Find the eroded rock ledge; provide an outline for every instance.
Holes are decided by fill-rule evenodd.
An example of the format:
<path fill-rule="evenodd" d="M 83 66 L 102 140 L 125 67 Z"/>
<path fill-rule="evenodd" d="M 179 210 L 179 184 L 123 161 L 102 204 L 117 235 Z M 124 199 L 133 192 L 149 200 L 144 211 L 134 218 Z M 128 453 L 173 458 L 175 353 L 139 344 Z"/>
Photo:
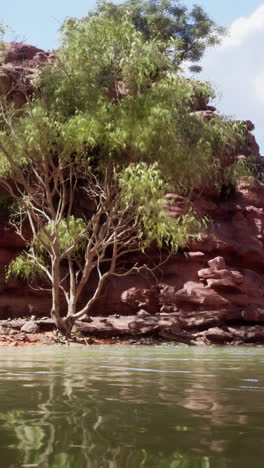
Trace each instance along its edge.
<path fill-rule="evenodd" d="M 142 338 L 150 338 L 158 342 L 169 341 L 179 344 L 198 345 L 231 345 L 235 346 L 253 344 L 264 345 L 264 309 L 245 310 L 239 308 L 231 312 L 225 309 L 216 311 L 197 312 L 182 314 L 178 313 L 149 315 L 146 311 L 142 310 L 135 316 L 126 316 L 112 315 L 108 317 L 92 317 L 87 320 L 77 321 L 73 330 L 73 336 L 82 337 L 91 337 L 100 339 L 125 340 L 131 340 L 135 343 Z M 36 319 L 32 320 L 19 319 L 0 321 L 0 336 L 5 337 L 11 341 L 29 341 L 26 337 L 56 330 L 53 321 L 48 318 Z"/>

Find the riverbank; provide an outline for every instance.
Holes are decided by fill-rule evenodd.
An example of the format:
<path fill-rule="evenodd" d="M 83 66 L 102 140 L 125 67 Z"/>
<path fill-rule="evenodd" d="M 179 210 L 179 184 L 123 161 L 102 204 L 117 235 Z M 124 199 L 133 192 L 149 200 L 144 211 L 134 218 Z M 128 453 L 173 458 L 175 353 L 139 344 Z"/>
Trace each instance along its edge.
<path fill-rule="evenodd" d="M 91 317 L 75 323 L 72 332 L 72 343 L 88 345 L 93 344 L 114 344 L 118 343 L 133 344 L 163 344 L 167 342 L 196 346 L 221 345 L 237 346 L 242 345 L 264 345 L 264 326 L 259 320 L 259 315 L 255 313 L 255 323 L 252 314 L 249 318 L 242 309 L 232 312 L 226 310 L 210 311 L 180 314 L 159 314 L 151 315 L 142 309 L 137 315 L 124 316 L 112 315 L 105 317 Z M 0 320 L 0 346 L 25 346 L 33 344 L 54 344 L 66 342 L 58 335 L 53 320 L 47 317 L 39 318 L 33 316 L 29 318 Z"/>
<path fill-rule="evenodd" d="M 76 346 L 83 345 L 81 346 L 97 345 L 107 345 L 140 346 L 148 346 L 165 345 L 165 340 L 149 337 L 138 337 L 138 339 L 112 337 L 114 338 L 91 338 L 78 336 L 74 336 L 68 341 L 60 337 L 56 333 L 50 332 L 43 332 L 36 334 L 24 334 L 19 332 L 15 335 L 10 336 L 4 335 L 0 335 L 0 347 L 17 347 L 22 346 L 24 347 L 38 345 L 45 345 L 49 346 L 58 345 Z M 180 346 L 188 346 L 181 343 Z"/>

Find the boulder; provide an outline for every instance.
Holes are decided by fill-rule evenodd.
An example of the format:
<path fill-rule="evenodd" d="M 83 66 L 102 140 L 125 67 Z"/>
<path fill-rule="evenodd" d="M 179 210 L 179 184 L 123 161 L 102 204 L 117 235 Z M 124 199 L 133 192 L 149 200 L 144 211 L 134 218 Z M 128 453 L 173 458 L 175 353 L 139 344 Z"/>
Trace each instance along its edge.
<path fill-rule="evenodd" d="M 38 333 L 39 331 L 39 327 L 37 323 L 33 321 L 29 320 L 31 321 L 26 322 L 21 329 L 21 332 L 32 333 Z"/>
<path fill-rule="evenodd" d="M 12 41 L 14 42 L 5 43 L 3 54 L 4 58 L 3 63 L 11 63 L 14 65 L 20 65 L 26 62 L 33 60 L 37 54 L 41 53 L 45 53 L 43 50 L 31 45 L 23 43 L 16 42 Z"/>

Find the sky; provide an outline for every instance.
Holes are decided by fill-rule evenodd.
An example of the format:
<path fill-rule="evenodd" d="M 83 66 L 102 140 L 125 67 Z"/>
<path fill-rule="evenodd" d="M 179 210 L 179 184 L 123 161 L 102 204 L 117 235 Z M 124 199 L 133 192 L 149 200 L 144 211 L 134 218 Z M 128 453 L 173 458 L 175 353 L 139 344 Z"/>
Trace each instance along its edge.
<path fill-rule="evenodd" d="M 196 3 L 202 6 L 216 23 L 228 27 L 229 32 L 221 46 L 208 50 L 202 61 L 203 72 L 196 77 L 213 83 L 216 89 L 217 95 L 215 103 L 220 112 L 238 119 L 248 119 L 253 121 L 256 127 L 255 134 L 261 147 L 261 152 L 264 156 L 264 55 L 263 51 L 264 37 L 264 0 L 181 0 L 189 7 Z M 0 22 L 9 26 L 12 31 L 7 39 L 26 42 L 46 50 L 57 48 L 59 44 L 58 29 L 66 17 L 80 17 L 85 15 L 87 11 L 95 7 L 95 0 L 47 0 L 43 1 L 29 0 L 18 0 L 6 1 L 2 0 L 0 7 Z"/>

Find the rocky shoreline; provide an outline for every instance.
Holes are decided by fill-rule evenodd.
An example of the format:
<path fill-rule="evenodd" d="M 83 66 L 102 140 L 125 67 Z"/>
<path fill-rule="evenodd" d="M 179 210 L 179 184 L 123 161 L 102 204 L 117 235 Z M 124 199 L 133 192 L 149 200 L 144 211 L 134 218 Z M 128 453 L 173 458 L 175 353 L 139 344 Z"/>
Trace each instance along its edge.
<path fill-rule="evenodd" d="M 142 309 L 137 315 L 126 316 L 112 315 L 108 317 L 94 317 L 81 321 L 77 321 L 73 329 L 71 342 L 87 345 L 92 344 L 113 344 L 117 343 L 132 344 L 161 344 L 167 342 L 180 345 L 202 346 L 207 345 L 221 346 L 226 345 L 231 346 L 264 345 L 264 310 L 257 310 L 253 311 L 238 309 L 232 312 L 223 309 L 218 311 L 207 311 L 202 313 L 172 314 L 161 314 L 151 315 Z M 0 346 L 15 346 L 33 344 L 54 344 L 66 342 L 57 333 L 53 321 L 47 317 L 39 319 L 32 317 L 28 319 L 0 320 Z"/>

